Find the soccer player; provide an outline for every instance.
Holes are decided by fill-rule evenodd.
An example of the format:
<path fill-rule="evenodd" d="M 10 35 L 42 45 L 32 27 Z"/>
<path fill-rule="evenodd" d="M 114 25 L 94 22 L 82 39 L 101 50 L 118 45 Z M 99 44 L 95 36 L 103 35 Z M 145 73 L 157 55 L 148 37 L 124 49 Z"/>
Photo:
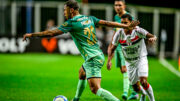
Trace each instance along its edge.
<path fill-rule="evenodd" d="M 122 28 L 118 30 L 115 34 L 113 38 L 112 44 L 109 51 L 108 56 L 107 69 L 111 70 L 111 64 L 112 66 L 111 60 L 113 56 L 113 53 L 118 46 L 118 44 L 121 44 L 122 48 L 123 55 L 124 55 L 128 73 L 129 79 L 131 84 L 136 92 L 142 93 L 140 100 L 141 101 L 145 101 L 145 98 L 146 92 L 150 101 L 155 101 L 153 91 L 151 85 L 147 82 L 148 72 L 148 67 L 147 52 L 144 39 L 146 39 L 152 44 L 156 41 L 156 37 L 148 32 L 144 29 L 139 27 L 140 26 L 136 26 L 136 28 L 132 30 Z M 132 19 L 132 16 L 129 14 L 123 14 L 121 18 L 121 23 L 123 24 L 127 24 L 131 23 Z M 140 85 L 141 82 L 142 87 L 143 85 L 143 89 Z M 140 80 L 140 84 L 139 81 L 139 79 Z"/>
<path fill-rule="evenodd" d="M 129 81 L 127 72 L 125 71 L 126 69 L 124 68 L 126 68 L 125 64 L 125 60 L 122 52 L 121 45 L 119 44 L 116 49 L 115 54 L 116 67 L 119 68 L 120 68 L 120 70 L 123 75 L 123 91 L 122 98 L 125 100 L 127 100 L 127 96 L 128 98 L 128 100 L 136 99 L 138 99 L 139 96 L 138 95 L 133 89 L 132 86 L 131 86 L 130 86 Z M 114 3 L 114 8 L 117 14 L 114 16 L 114 20 L 119 23 L 121 23 L 121 16 L 124 14 L 130 14 L 124 9 L 126 8 L 125 4 L 125 0 L 115 0 Z M 131 89 L 131 95 L 128 97 L 129 87 L 129 85 L 130 87 L 130 91 Z M 114 28 L 114 30 L 113 37 L 115 33 L 119 28 Z M 109 46 L 108 47 L 108 51 L 110 48 L 111 44 L 112 45 L 111 42 Z"/>
<path fill-rule="evenodd" d="M 120 101 L 119 99 L 114 96 L 108 91 L 100 87 L 101 79 L 101 67 L 103 66 L 104 62 L 104 56 L 102 52 L 99 47 L 96 36 L 95 27 L 96 24 L 101 25 L 112 27 L 120 27 L 129 29 L 133 29 L 133 28 L 140 23 L 137 21 L 134 22 L 129 25 L 121 24 L 119 23 L 106 21 L 97 19 L 96 17 L 90 16 L 80 15 L 79 12 L 79 8 L 78 3 L 74 0 L 69 0 L 65 3 L 64 8 L 64 15 L 67 20 L 67 21 L 62 24 L 59 28 L 53 30 L 40 32 L 32 33 L 28 33 L 24 35 L 24 39 L 22 40 L 26 40 L 26 38 L 35 37 L 44 37 L 60 35 L 69 31 L 77 47 L 85 61 L 79 71 L 79 80 L 75 97 L 74 97 L 73 101 L 79 101 L 81 95 L 86 85 L 88 79 L 88 81 L 89 85 L 92 92 L 93 93 L 108 101 Z"/>

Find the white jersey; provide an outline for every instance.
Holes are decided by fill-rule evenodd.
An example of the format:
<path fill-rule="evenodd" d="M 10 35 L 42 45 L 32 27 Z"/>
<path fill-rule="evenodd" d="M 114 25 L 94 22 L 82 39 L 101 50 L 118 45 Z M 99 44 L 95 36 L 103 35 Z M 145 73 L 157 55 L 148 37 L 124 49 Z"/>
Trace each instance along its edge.
<path fill-rule="evenodd" d="M 147 56 L 147 52 L 145 43 L 144 39 L 145 39 L 148 32 L 144 29 L 139 27 L 138 25 L 136 28 L 137 29 L 132 30 L 132 33 L 127 35 L 125 33 L 123 28 L 119 29 L 115 34 L 113 38 L 112 44 L 116 46 L 120 43 L 121 44 L 123 53 L 126 61 L 128 62 L 132 62 L 140 59 L 140 57 Z"/>

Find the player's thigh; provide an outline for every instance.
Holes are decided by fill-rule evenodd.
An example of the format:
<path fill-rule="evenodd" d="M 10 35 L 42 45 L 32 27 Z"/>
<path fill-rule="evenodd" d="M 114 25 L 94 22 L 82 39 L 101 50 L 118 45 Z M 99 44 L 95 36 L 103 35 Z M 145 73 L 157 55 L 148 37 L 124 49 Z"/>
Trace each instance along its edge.
<path fill-rule="evenodd" d="M 128 75 L 131 86 L 132 85 L 136 84 L 139 80 L 138 73 L 138 68 L 137 70 L 136 66 L 132 65 L 128 65 L 127 68 Z"/>
<path fill-rule="evenodd" d="M 104 55 L 99 55 L 97 56 L 92 58 L 85 62 L 83 65 L 84 68 L 86 73 L 86 77 L 87 79 L 92 78 L 101 78 L 101 68 L 103 67 L 104 63 Z"/>
<path fill-rule="evenodd" d="M 101 88 L 100 84 L 101 86 L 101 78 L 89 78 L 88 81 L 91 91 L 95 94 L 96 94 L 99 88 Z"/>
<path fill-rule="evenodd" d="M 138 66 L 138 74 L 139 78 L 143 77 L 141 78 L 147 78 L 148 76 L 148 70 L 149 70 L 148 66 L 148 62 L 147 57 L 144 57 L 140 58 Z"/>
<path fill-rule="evenodd" d="M 140 82 L 144 88 L 145 87 L 148 85 L 147 78 L 148 77 L 140 77 Z"/>

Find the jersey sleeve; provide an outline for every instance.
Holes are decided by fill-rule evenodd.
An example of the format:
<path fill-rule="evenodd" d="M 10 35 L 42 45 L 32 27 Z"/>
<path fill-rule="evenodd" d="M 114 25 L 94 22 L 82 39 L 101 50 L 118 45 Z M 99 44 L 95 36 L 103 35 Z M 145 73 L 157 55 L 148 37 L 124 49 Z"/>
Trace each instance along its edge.
<path fill-rule="evenodd" d="M 140 27 L 137 27 L 136 31 L 138 32 L 138 36 L 142 38 L 146 38 L 146 36 L 149 32 L 146 30 Z"/>
<path fill-rule="evenodd" d="M 58 28 L 58 29 L 65 33 L 70 32 L 72 28 L 71 22 L 69 20 L 65 22 L 59 27 Z"/>
<path fill-rule="evenodd" d="M 93 16 L 90 16 L 94 22 L 96 26 L 96 24 L 99 24 L 97 23 L 101 20 Z"/>
<path fill-rule="evenodd" d="M 116 32 L 113 38 L 112 43 L 113 45 L 117 46 L 119 44 L 118 40 L 119 42 L 120 34 L 120 30 L 116 31 Z"/>

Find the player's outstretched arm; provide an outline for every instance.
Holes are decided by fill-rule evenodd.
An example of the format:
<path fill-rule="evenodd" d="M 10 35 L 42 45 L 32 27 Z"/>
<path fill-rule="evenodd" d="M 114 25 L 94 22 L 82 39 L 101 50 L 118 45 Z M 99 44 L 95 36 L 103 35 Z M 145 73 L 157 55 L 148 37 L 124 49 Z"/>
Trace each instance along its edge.
<path fill-rule="evenodd" d="M 118 46 L 116 46 L 112 44 L 109 49 L 108 54 L 108 60 L 107 65 L 107 69 L 110 70 L 112 65 L 111 61 L 114 55 L 114 52 L 117 47 Z"/>
<path fill-rule="evenodd" d="M 26 33 L 23 37 L 23 41 L 24 41 L 28 38 L 35 37 L 51 37 L 63 34 L 65 32 L 62 32 L 62 31 L 58 29 L 53 29 L 55 30 L 49 30 L 41 32 L 30 33 Z"/>
<path fill-rule="evenodd" d="M 141 22 L 138 21 L 132 21 L 130 25 L 123 24 L 115 22 L 108 21 L 102 20 L 101 19 L 98 23 L 99 25 L 111 27 L 115 27 L 122 28 L 133 29 Z"/>

